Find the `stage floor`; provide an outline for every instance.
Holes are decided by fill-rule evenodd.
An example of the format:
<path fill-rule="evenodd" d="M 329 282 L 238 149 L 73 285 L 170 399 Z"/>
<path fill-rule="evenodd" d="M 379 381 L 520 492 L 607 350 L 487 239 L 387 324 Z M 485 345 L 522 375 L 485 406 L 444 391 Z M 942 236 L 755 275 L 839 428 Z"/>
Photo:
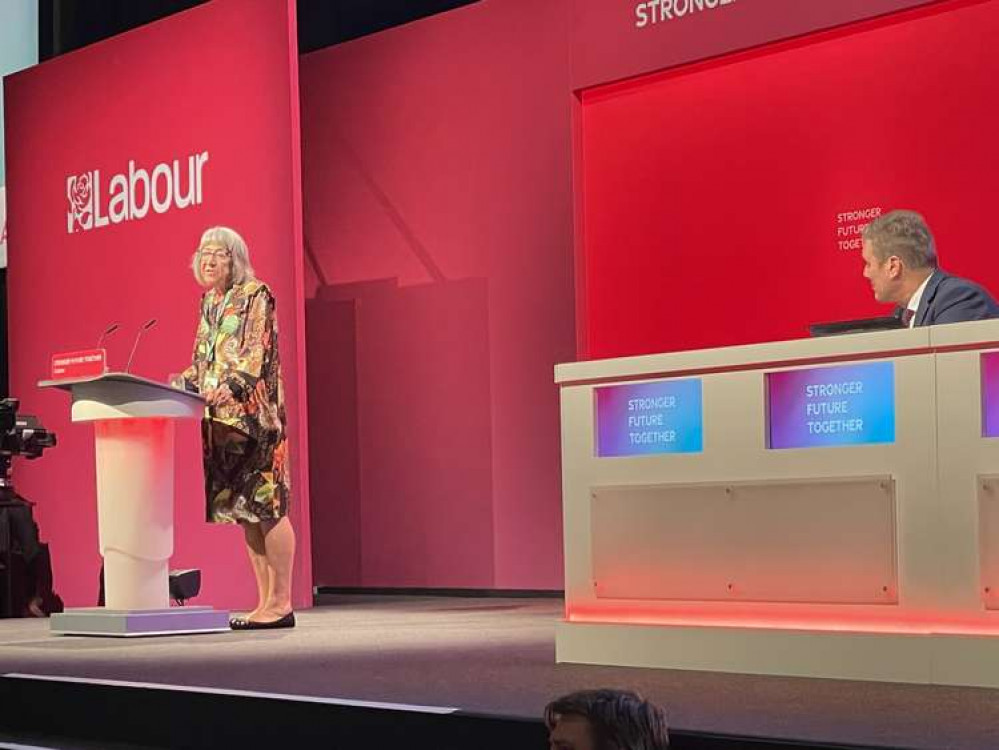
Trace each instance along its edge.
<path fill-rule="evenodd" d="M 481 713 L 537 717 L 550 698 L 575 689 L 604 686 L 633 688 L 665 705 L 674 729 L 819 742 L 911 748 L 970 750 L 999 747 L 999 691 L 993 690 L 554 664 L 554 629 L 563 612 L 561 600 L 545 599 L 338 596 L 323 598 L 323 605 L 298 614 L 299 627 L 288 631 L 230 633 L 126 640 L 51 636 L 44 620 L 0 620 L 0 673 L 22 673 L 421 705 L 450 706 Z"/>

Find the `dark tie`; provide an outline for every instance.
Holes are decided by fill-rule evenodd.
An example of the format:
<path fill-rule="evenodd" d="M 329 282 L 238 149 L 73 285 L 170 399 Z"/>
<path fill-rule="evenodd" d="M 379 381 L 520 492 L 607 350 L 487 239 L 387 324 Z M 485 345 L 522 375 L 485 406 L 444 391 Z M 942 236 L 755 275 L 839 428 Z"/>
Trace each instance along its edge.
<path fill-rule="evenodd" d="M 915 314 L 914 310 L 907 308 L 902 310 L 900 318 L 903 326 L 908 328 Z"/>

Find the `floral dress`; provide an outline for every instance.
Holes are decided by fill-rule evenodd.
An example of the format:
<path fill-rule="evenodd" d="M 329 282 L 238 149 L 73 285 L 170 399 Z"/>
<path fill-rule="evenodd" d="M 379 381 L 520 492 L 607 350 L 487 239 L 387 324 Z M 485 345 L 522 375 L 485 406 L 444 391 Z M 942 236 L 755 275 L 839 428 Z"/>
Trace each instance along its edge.
<path fill-rule="evenodd" d="M 275 301 L 268 287 L 257 279 L 232 286 L 223 296 L 210 289 L 202 298 L 200 320 L 196 336 L 192 364 L 183 374 L 186 388 L 203 393 L 227 384 L 234 397 L 230 402 L 207 408 L 202 426 L 204 466 L 208 521 L 219 523 L 254 523 L 281 518 L 287 514 L 290 494 L 284 396 L 280 368 Z"/>

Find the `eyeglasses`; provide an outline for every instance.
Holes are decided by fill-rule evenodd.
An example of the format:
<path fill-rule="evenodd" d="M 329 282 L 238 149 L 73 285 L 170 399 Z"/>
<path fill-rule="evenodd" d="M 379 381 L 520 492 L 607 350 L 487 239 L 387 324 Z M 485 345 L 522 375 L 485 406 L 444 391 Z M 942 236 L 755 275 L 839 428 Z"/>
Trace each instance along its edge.
<path fill-rule="evenodd" d="M 231 259 L 231 252 L 226 249 L 221 249 L 219 250 L 211 251 L 203 250 L 198 253 L 199 257 L 202 261 L 207 260 L 210 258 L 219 261 Z"/>

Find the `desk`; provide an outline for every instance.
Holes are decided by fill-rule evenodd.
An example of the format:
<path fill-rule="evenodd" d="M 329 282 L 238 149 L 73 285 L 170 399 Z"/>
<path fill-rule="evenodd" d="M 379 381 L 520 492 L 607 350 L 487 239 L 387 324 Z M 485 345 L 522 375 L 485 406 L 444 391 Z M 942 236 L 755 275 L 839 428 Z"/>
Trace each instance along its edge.
<path fill-rule="evenodd" d="M 561 395 L 566 618 L 557 631 L 557 660 L 569 662 L 999 687 L 999 439 L 982 436 L 982 355 L 999 349 L 999 320 L 962 324 L 558 365 L 555 372 Z M 877 442 L 809 447 L 769 447 L 776 434 L 768 419 L 768 398 L 776 400 L 774 382 L 783 373 L 867 373 L 887 365 L 893 410 L 890 440 L 876 435 Z M 699 382 L 701 444 L 682 452 L 608 456 L 595 405 L 601 388 Z"/>

